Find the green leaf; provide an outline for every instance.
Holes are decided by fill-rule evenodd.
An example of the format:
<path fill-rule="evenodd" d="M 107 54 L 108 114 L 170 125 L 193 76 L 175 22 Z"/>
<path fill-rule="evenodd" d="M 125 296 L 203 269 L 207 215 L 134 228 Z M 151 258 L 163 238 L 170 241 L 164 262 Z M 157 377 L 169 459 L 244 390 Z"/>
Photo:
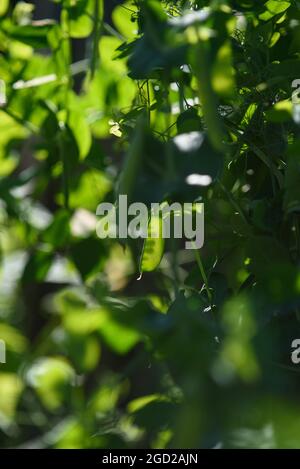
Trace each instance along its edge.
<path fill-rule="evenodd" d="M 98 337 L 89 335 L 89 336 L 76 335 L 72 334 L 66 334 L 63 344 L 73 364 L 75 370 L 81 373 L 86 373 L 92 370 L 96 367 L 100 360 L 101 354 L 101 349 Z M 81 322 L 83 322 L 83 318 L 81 316 Z"/>
<path fill-rule="evenodd" d="M 112 312 L 102 310 L 102 322 L 99 331 L 105 342 L 107 346 L 111 348 L 115 352 L 121 355 L 127 354 L 140 340 L 140 334 L 133 328 L 118 320 L 118 316 L 115 317 Z"/>
<path fill-rule="evenodd" d="M 26 374 L 27 381 L 35 390 L 41 401 L 45 407 L 52 411 L 56 410 L 69 401 L 71 393 L 71 389 L 75 378 L 74 370 L 67 361 L 62 358 L 56 357 L 41 357 L 30 367 Z"/>
<path fill-rule="evenodd" d="M 178 133 L 180 134 L 199 131 L 202 127 L 202 123 L 197 111 L 195 108 L 191 107 L 179 115 L 179 116 L 176 123 Z"/>
<path fill-rule="evenodd" d="M 85 118 L 82 110 L 78 109 L 72 109 L 69 115 L 68 121 L 68 125 L 72 132 L 75 140 L 78 147 L 80 158 L 83 159 L 87 156 L 91 147 L 92 141 L 91 132 L 88 124 Z"/>
<path fill-rule="evenodd" d="M 135 5 L 130 1 L 128 1 L 123 4 L 116 7 L 113 11 L 112 17 L 114 24 L 118 30 L 125 38 L 129 39 L 133 39 L 136 34 L 136 30 L 138 29 L 137 18 L 137 9 Z"/>
<path fill-rule="evenodd" d="M 290 1 L 274 0 L 269 0 L 265 3 L 266 11 L 258 16 L 262 20 L 267 21 L 271 19 L 275 16 L 283 13 L 291 6 L 291 2 Z"/>
<path fill-rule="evenodd" d="M 267 120 L 271 122 L 278 123 L 284 122 L 292 119 L 293 111 L 293 105 L 291 101 L 285 100 L 286 101 L 281 101 L 275 104 L 272 109 L 271 109 L 266 112 L 266 116 Z"/>
<path fill-rule="evenodd" d="M 174 415 L 176 411 L 176 404 L 169 402 L 166 400 L 153 399 L 146 404 L 135 412 L 133 414 L 135 424 L 143 428 L 148 432 L 152 433 L 153 432 L 157 433 L 159 431 L 173 424 Z"/>
<path fill-rule="evenodd" d="M 0 16 L 3 16 L 7 11 L 9 4 L 9 0 L 1 0 L 0 7 Z"/>
<path fill-rule="evenodd" d="M 68 27 L 71 37 L 76 38 L 82 38 L 86 37 L 90 35 L 93 29 L 93 24 L 94 2 L 100 0 L 77 0 L 75 1 L 69 2 L 69 7 L 67 4 L 68 20 Z M 97 19 L 100 21 L 100 18 Z"/>
<path fill-rule="evenodd" d="M 68 212 L 63 210 L 57 212 L 52 222 L 46 229 L 43 233 L 43 240 L 54 248 L 62 247 L 62 246 L 66 245 L 70 237 L 70 227 L 69 229 L 70 216 Z"/>
<path fill-rule="evenodd" d="M 35 282 L 43 282 L 52 264 L 53 258 L 53 253 L 42 251 L 37 249 L 30 257 L 25 267 L 22 279 L 24 283 Z"/>
<path fill-rule="evenodd" d="M 9 325 L 4 323 L 0 323 L 0 336 L 1 340 L 4 340 L 8 350 L 18 354 L 22 354 L 26 352 L 28 345 L 27 339 L 22 335 L 21 331 Z"/>
<path fill-rule="evenodd" d="M 24 386 L 22 380 L 16 374 L 10 373 L 0 372 L 0 387 L 1 391 L 0 408 L 0 414 L 1 418 L 0 422 L 0 426 L 5 428 L 5 420 L 7 419 L 6 423 L 10 423 L 14 418 L 18 402 Z"/>
<path fill-rule="evenodd" d="M 70 207 L 74 209 L 79 207 L 95 212 L 98 205 L 105 197 L 111 189 L 112 183 L 107 174 L 101 171 L 86 169 L 79 177 L 79 182 L 77 179 L 70 181 L 71 190 L 70 197 Z"/>
<path fill-rule="evenodd" d="M 130 72 L 129 76 L 136 79 L 148 78 L 156 75 L 156 71 L 164 70 L 169 72 L 174 67 L 178 67 L 186 61 L 187 46 L 176 40 L 176 28 L 167 22 L 167 16 L 164 11 L 160 2 L 151 0 L 142 4 L 140 21 L 143 25 L 143 35 L 128 46 L 129 57 L 128 66 Z"/>
<path fill-rule="evenodd" d="M 84 280 L 90 275 L 101 271 L 102 265 L 106 253 L 100 240 L 93 238 L 86 238 L 88 239 L 83 239 L 73 244 L 70 250 L 72 259 L 76 267 Z"/>

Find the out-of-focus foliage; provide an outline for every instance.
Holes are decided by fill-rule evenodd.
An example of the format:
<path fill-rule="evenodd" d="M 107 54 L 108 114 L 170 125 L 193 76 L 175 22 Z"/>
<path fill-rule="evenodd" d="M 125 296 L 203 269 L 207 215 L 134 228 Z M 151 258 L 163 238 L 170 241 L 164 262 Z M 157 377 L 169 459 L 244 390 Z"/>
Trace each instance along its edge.
<path fill-rule="evenodd" d="M 300 337 L 300 126 L 300 102 L 292 80 L 300 79 L 300 9 L 298 1 L 204 0 L 185 1 L 129 0 L 113 8 L 111 23 L 104 18 L 109 3 L 101 0 L 56 0 L 59 18 L 36 20 L 33 4 L 0 0 L 0 220 L 1 226 L 0 337 L 7 345 L 7 364 L 0 364 L 0 439 L 2 447 L 107 448 L 223 447 L 300 448 L 299 368 L 291 363 L 291 341 Z M 187 251 L 179 240 L 146 242 L 144 247 L 139 240 L 99 240 L 96 235 L 96 207 L 102 201 L 113 202 L 120 193 L 138 202 L 205 202 L 205 245 L 200 251 Z M 76 41 L 84 43 L 85 55 L 78 63 L 72 59 Z"/>

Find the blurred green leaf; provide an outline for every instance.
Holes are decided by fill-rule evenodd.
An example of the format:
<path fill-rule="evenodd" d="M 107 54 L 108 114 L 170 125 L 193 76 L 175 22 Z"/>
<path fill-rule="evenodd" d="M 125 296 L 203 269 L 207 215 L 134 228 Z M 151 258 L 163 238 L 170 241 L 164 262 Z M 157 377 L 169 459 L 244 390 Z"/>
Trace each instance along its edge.
<path fill-rule="evenodd" d="M 74 384 L 75 375 L 73 370 L 66 360 L 58 357 L 40 357 L 28 370 L 26 376 L 28 382 L 35 390 L 44 406 L 51 411 L 54 411 L 69 401 L 70 397 L 71 389 Z"/>

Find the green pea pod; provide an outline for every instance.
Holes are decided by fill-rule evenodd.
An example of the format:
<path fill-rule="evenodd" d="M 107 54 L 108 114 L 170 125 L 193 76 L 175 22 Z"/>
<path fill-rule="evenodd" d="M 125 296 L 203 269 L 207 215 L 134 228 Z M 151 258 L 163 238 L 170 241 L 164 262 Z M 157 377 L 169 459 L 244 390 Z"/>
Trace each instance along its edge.
<path fill-rule="evenodd" d="M 224 150 L 224 131 L 218 112 L 218 105 L 217 98 L 212 86 L 212 60 L 210 52 L 210 45 L 208 41 L 200 41 L 194 48 L 192 56 L 192 63 L 195 73 L 197 79 L 199 99 L 203 110 L 203 115 L 207 128 L 207 132 L 211 143 L 216 150 L 220 151 Z"/>
<path fill-rule="evenodd" d="M 144 272 L 150 272 L 155 270 L 159 265 L 161 261 L 164 251 L 164 247 L 165 243 L 162 234 L 162 220 L 161 216 L 152 214 L 148 226 L 148 236 L 144 243 L 141 259 L 140 266 L 140 270 L 141 274 Z"/>
<path fill-rule="evenodd" d="M 145 117 L 143 114 L 137 122 L 133 139 L 129 148 L 124 166 L 120 177 L 118 191 L 118 195 L 128 195 L 128 203 L 130 203 L 131 196 L 134 188 L 134 186 L 141 163 L 143 154 L 144 139 L 145 131 Z"/>

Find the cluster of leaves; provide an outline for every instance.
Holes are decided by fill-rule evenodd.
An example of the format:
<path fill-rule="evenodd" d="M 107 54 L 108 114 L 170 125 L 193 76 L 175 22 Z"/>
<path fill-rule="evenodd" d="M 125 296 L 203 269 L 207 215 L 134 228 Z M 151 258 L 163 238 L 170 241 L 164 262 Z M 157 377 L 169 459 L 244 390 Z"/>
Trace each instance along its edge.
<path fill-rule="evenodd" d="M 300 117 L 299 98 L 292 82 L 300 77 L 300 8 L 297 0 L 176 0 L 129 0 L 113 8 L 112 21 L 106 22 L 106 3 L 101 0 L 56 0 L 60 18 L 36 20 L 31 3 L 0 1 L 0 208 L 1 242 L 0 337 L 7 345 L 7 363 L 0 368 L 0 446 L 77 448 L 150 447 L 299 447 L 299 370 L 290 361 L 291 341 L 299 336 L 300 280 Z M 143 246 L 139 240 L 122 241 L 97 239 L 95 210 L 101 201 L 114 202 L 119 194 L 126 194 L 130 202 L 205 202 L 205 244 L 202 250 L 186 251 L 182 241 L 158 239 Z M 85 57 L 74 63 L 72 52 L 80 40 L 85 45 Z"/>

